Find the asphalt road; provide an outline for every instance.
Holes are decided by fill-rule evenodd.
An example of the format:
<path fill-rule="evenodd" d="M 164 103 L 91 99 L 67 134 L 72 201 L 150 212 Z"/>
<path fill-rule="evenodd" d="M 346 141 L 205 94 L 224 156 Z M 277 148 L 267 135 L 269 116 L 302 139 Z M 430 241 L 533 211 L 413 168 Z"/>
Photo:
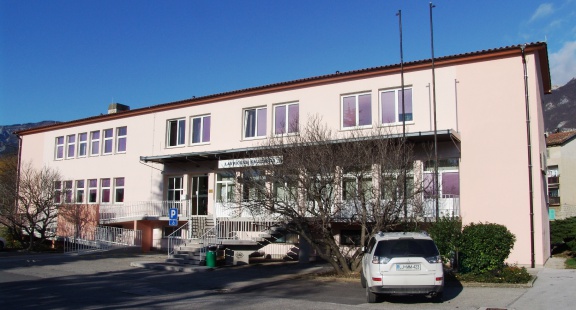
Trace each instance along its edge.
<path fill-rule="evenodd" d="M 307 278 L 295 278 L 296 275 L 317 271 L 326 266 L 311 264 L 304 265 L 295 263 L 222 268 L 210 271 L 200 269 L 195 272 L 178 272 L 132 267 L 131 262 L 162 262 L 165 255 L 94 255 L 84 256 L 50 255 L 16 256 L 7 257 L 0 252 L 0 309 L 24 309 L 31 308 L 54 309 L 150 308 L 191 309 L 310 309 L 483 309 L 491 308 L 506 309 L 572 309 L 575 304 L 576 270 L 565 270 L 546 268 L 538 270 L 538 278 L 532 287 L 477 287 L 447 286 L 445 292 L 446 300 L 442 303 L 435 303 L 424 297 L 392 297 L 380 304 L 367 304 L 360 283 L 325 280 L 311 280 Z"/>

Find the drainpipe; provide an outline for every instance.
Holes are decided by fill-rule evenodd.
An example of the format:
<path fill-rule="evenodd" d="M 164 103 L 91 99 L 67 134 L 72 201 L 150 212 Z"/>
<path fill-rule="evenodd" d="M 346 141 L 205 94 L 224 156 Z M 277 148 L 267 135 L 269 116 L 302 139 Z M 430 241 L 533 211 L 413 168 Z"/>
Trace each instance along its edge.
<path fill-rule="evenodd" d="M 15 202 L 15 208 L 18 208 L 19 196 L 20 175 L 21 173 L 21 163 L 22 137 L 15 132 L 12 133 L 17 136 L 18 140 L 18 148 L 17 165 L 16 186 L 16 193 L 14 204 Z"/>
<path fill-rule="evenodd" d="M 531 257 L 531 268 L 535 268 L 535 264 L 534 235 L 534 212 L 533 191 L 532 170 L 531 139 L 530 120 L 529 99 L 528 84 L 528 80 L 526 58 L 525 52 L 526 44 L 520 45 L 523 66 L 525 99 L 526 121 L 527 142 L 528 154 L 528 165 L 529 187 L 529 200 L 530 222 L 530 235 Z"/>

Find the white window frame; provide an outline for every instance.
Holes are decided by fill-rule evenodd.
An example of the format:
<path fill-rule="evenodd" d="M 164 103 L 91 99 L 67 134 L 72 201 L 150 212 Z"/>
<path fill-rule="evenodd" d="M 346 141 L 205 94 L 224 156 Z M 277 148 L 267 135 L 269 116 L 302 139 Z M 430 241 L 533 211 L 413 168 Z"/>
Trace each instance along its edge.
<path fill-rule="evenodd" d="M 85 196 L 86 189 L 85 191 L 86 184 L 86 180 L 76 180 L 74 186 L 75 184 L 75 190 L 74 201 L 76 204 L 80 204 L 84 203 L 86 195 Z"/>
<path fill-rule="evenodd" d="M 112 183 L 112 179 L 108 178 L 103 178 L 101 179 L 100 180 L 100 203 L 103 204 L 111 204 L 113 200 Z M 108 196 L 108 200 L 110 201 L 105 201 L 103 200 L 104 196 L 104 191 L 107 190 L 109 191 Z M 108 180 L 108 185 L 106 186 L 104 185 L 104 181 L 107 180 Z"/>
<path fill-rule="evenodd" d="M 89 150 L 88 145 L 88 140 L 89 134 L 86 132 L 82 132 L 84 133 L 79 133 L 77 138 L 78 140 L 78 157 L 81 158 L 86 157 L 88 153 Z M 85 139 L 83 140 L 81 139 L 82 135 L 85 135 Z M 84 150 L 84 153 L 82 154 L 81 150 Z"/>
<path fill-rule="evenodd" d="M 167 125 L 166 134 L 167 132 L 166 141 L 166 147 L 169 148 L 185 146 L 186 142 L 185 136 L 186 130 L 186 119 L 184 118 L 178 118 L 176 119 L 171 119 L 167 121 Z M 176 122 L 176 142 L 174 145 L 170 145 L 171 141 L 172 131 L 171 133 L 172 128 L 171 124 L 172 122 Z M 185 135 L 183 136 L 185 137 L 181 137 L 181 134 Z M 185 128 L 181 129 L 181 127 L 182 126 Z"/>
<path fill-rule="evenodd" d="M 114 130 L 111 128 L 106 129 L 102 130 L 102 154 L 104 155 L 108 155 L 113 154 L 114 150 Z M 106 150 L 106 145 L 107 141 L 111 143 L 109 151 Z M 106 137 L 106 133 L 110 133 L 110 136 Z"/>
<path fill-rule="evenodd" d="M 65 141 L 66 137 L 64 136 L 59 136 L 55 138 L 55 152 L 54 156 L 56 160 L 61 160 L 65 158 L 65 151 L 66 153 L 65 146 Z M 61 156 L 59 156 L 59 151 L 61 148 Z M 59 142 L 59 139 L 61 139 L 61 142 Z"/>
<path fill-rule="evenodd" d="M 113 199 L 114 203 L 124 203 L 125 197 L 125 178 L 123 177 L 116 177 L 118 178 L 114 178 L 114 195 Z M 118 199 L 118 190 L 122 190 L 122 199 L 120 202 Z M 119 180 L 122 180 L 122 184 L 120 186 L 118 183 Z"/>
<path fill-rule="evenodd" d="M 71 159 L 75 158 L 76 154 L 76 135 L 74 134 L 70 134 L 72 135 L 67 135 L 65 139 L 66 139 L 66 149 L 65 147 L 66 155 L 66 159 Z M 72 139 L 73 141 L 70 140 Z"/>
<path fill-rule="evenodd" d="M 273 106 L 273 114 L 272 131 L 274 136 L 297 135 L 299 132 L 299 123 L 300 119 L 299 102 L 291 102 L 287 103 L 277 104 Z M 276 133 L 277 128 L 276 127 L 277 114 L 276 112 L 278 107 L 285 107 L 286 111 L 284 121 L 283 127 L 284 133 Z M 290 129 L 292 129 L 289 118 L 289 110 L 291 106 L 296 106 L 298 109 L 298 118 L 297 125 L 294 131 L 290 132 Z"/>
<path fill-rule="evenodd" d="M 340 102 L 340 113 L 341 111 L 340 120 L 340 125 L 341 129 L 346 130 L 362 128 L 371 128 L 373 123 L 372 118 L 373 120 L 372 109 L 372 92 L 360 92 L 358 93 L 347 94 L 341 95 Z M 344 98 L 355 97 L 355 126 L 344 126 Z M 360 119 L 360 115 L 359 100 L 360 96 L 370 96 L 370 123 L 366 125 L 360 125 L 359 123 Z"/>
<path fill-rule="evenodd" d="M 100 144 L 102 136 L 102 132 L 100 130 L 90 131 L 90 156 L 99 156 L 100 154 Z M 94 138 L 94 134 L 97 133 L 98 133 L 98 137 L 96 138 Z M 97 143 L 96 147 L 95 145 L 94 147 L 94 143 Z"/>
<path fill-rule="evenodd" d="M 127 145 L 127 126 L 116 127 L 116 153 L 123 154 L 121 153 L 126 153 Z M 125 150 L 121 150 L 119 149 L 121 144 L 121 141 L 124 140 Z M 123 134 L 121 134 L 121 129 L 125 128 L 125 133 Z"/>
<path fill-rule="evenodd" d="M 210 126 L 211 128 L 212 123 L 211 116 L 210 114 L 208 114 L 204 115 L 194 116 L 190 117 L 190 144 L 193 145 L 209 144 L 211 139 L 211 129 L 210 127 L 209 129 L 210 133 L 210 137 L 208 137 L 208 141 L 204 141 L 203 139 L 204 131 L 204 125 L 207 118 L 211 119 L 210 120 Z M 200 134 L 199 132 L 200 141 L 198 142 L 193 142 L 194 134 L 194 120 L 196 119 L 200 119 Z"/>
<path fill-rule="evenodd" d="M 248 108 L 243 110 L 243 122 L 242 135 L 245 140 L 260 139 L 266 137 L 267 125 L 267 121 L 268 115 L 267 106 L 256 107 Z M 246 136 L 247 131 L 248 121 L 248 114 L 251 110 L 255 112 L 254 125 L 254 136 Z M 264 115 L 265 115 L 264 121 L 265 123 L 265 127 L 264 134 L 260 135 L 258 133 L 258 125 L 262 121 L 258 119 L 258 115 L 261 110 L 265 111 Z"/>
<path fill-rule="evenodd" d="M 402 90 L 402 88 L 394 88 L 392 89 L 383 89 L 378 92 L 378 112 L 379 110 L 378 120 L 379 124 L 383 126 L 394 126 L 404 123 L 399 119 L 399 114 L 402 108 L 402 103 L 400 98 L 399 100 L 399 94 Z M 394 117 L 394 122 L 384 122 L 382 118 L 382 94 L 387 92 L 393 92 L 395 101 L 394 108 L 395 106 Z M 405 123 L 414 124 L 414 92 L 412 87 L 404 87 L 404 92 L 410 90 L 412 94 L 411 102 L 412 112 L 412 120 L 406 120 Z"/>
<path fill-rule="evenodd" d="M 86 199 L 87 203 L 92 204 L 97 204 L 99 200 L 98 197 L 98 192 L 99 194 L 98 187 L 98 180 L 96 179 L 88 179 L 86 185 L 88 190 L 87 193 L 87 197 Z M 94 197 L 96 198 L 92 201 L 90 198 L 91 192 L 94 191 L 96 196 Z M 91 186 L 91 181 L 94 181 L 95 186 Z"/>

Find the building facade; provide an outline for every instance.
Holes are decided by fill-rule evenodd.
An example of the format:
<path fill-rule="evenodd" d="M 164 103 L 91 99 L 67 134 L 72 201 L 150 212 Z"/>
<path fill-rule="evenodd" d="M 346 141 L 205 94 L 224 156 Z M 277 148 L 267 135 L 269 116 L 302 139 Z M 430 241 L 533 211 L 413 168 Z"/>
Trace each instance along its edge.
<path fill-rule="evenodd" d="M 547 145 L 548 187 L 550 220 L 563 219 L 576 216 L 576 131 L 566 131 L 564 132 L 557 132 L 548 134 L 546 138 Z"/>
<path fill-rule="evenodd" d="M 216 220 L 242 218 L 243 214 L 233 214 L 224 207 L 224 202 L 241 202 L 243 189 L 234 176 L 223 170 L 229 162 L 259 145 L 268 138 L 281 135 L 296 135 L 311 116 L 320 115 L 327 126 L 343 138 L 351 130 L 367 131 L 382 127 L 393 136 L 401 135 L 404 125 L 407 138 L 414 143 L 431 143 L 436 139 L 439 165 L 438 186 L 441 209 L 462 217 L 463 225 L 474 222 L 491 222 L 507 226 L 517 239 L 508 261 L 512 263 L 543 265 L 550 253 L 546 182 L 546 167 L 540 163 L 546 151 L 541 104 L 544 94 L 551 90 L 546 43 L 535 43 L 435 58 L 435 85 L 432 80 L 432 61 L 424 60 L 404 64 L 404 85 L 401 85 L 401 68 L 399 64 L 309 78 L 190 99 L 131 110 L 121 105 L 114 105 L 109 114 L 21 131 L 21 163 L 30 163 L 35 167 L 49 166 L 58 169 L 65 179 L 57 190 L 74 193 L 57 203 L 89 204 L 98 213 L 100 224 L 141 230 L 144 250 L 169 247 L 166 236 L 175 230 L 169 223 L 168 208 L 179 209 L 179 226 L 190 220 L 187 235 L 201 234 L 207 224 L 192 223 L 192 219 L 206 218 Z M 431 171 L 422 158 L 418 173 L 426 180 Z M 404 88 L 404 112 L 400 106 Z"/>

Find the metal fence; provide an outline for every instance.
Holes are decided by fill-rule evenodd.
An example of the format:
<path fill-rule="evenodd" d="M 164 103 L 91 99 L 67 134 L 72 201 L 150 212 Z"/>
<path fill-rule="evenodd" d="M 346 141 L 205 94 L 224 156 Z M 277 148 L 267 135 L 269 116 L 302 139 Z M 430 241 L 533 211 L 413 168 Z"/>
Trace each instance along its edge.
<path fill-rule="evenodd" d="M 136 230 L 113 227 L 101 226 L 97 226 L 93 230 L 79 233 L 75 236 L 69 237 L 64 237 L 63 244 L 65 254 L 66 253 L 76 253 L 80 254 L 89 252 L 110 250 L 115 248 L 130 247 L 142 247 L 142 234 L 141 230 Z"/>

